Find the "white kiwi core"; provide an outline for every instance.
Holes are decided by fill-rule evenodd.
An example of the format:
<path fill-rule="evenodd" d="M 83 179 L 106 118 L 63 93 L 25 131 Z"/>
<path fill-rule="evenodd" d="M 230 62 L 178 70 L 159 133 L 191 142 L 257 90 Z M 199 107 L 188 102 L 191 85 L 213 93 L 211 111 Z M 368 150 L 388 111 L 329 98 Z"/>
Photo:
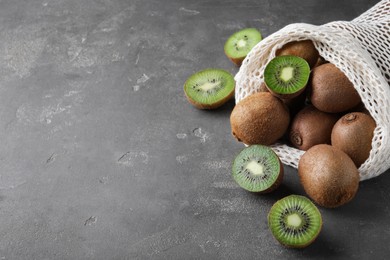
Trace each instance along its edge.
<path fill-rule="evenodd" d="M 247 169 L 254 175 L 264 175 L 264 166 L 261 164 L 260 164 L 255 161 L 253 161 L 249 162 L 246 166 L 246 170 Z"/>
<path fill-rule="evenodd" d="M 289 80 L 293 79 L 294 75 L 294 68 L 292 67 L 285 67 L 281 70 L 280 77 L 281 79 L 286 82 L 291 81 Z"/>
<path fill-rule="evenodd" d="M 287 218 L 287 224 L 290 226 L 294 227 L 298 227 L 302 224 L 302 220 L 298 214 L 294 213 L 295 214 L 288 215 Z"/>
<path fill-rule="evenodd" d="M 206 82 L 199 87 L 201 89 L 206 92 L 207 91 L 212 89 L 216 87 L 221 83 L 217 81 L 217 82 L 214 83 Z"/>

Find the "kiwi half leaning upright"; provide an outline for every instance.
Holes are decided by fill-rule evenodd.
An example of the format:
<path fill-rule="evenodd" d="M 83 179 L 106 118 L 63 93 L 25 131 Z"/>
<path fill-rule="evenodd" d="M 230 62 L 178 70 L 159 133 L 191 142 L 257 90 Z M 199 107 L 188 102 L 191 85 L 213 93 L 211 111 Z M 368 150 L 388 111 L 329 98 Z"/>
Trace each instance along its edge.
<path fill-rule="evenodd" d="M 261 145 L 253 145 L 245 148 L 240 152 L 234 160 L 232 168 L 232 175 L 235 181 L 244 189 L 252 192 L 265 193 L 275 190 L 280 184 L 282 182 L 284 170 L 281 162 L 275 152 L 270 147 Z"/>
<path fill-rule="evenodd" d="M 253 28 L 247 28 L 236 32 L 229 37 L 225 43 L 224 47 L 224 51 L 226 55 L 232 62 L 238 66 L 240 66 L 245 58 L 249 52 L 256 44 L 262 40 L 262 35 L 257 29 Z"/>
<path fill-rule="evenodd" d="M 343 151 L 348 155 L 349 155 L 354 162 L 356 167 L 360 167 L 368 158 L 372 147 L 372 142 L 374 131 L 376 127 L 376 123 L 373 118 L 369 115 L 364 113 L 358 112 L 352 112 L 354 113 L 349 113 L 340 118 L 334 126 L 331 135 L 331 141 L 332 145 L 338 148 Z"/>
<path fill-rule="evenodd" d="M 293 98 L 297 96 L 303 92 L 308 82 L 310 74 L 310 68 L 308 63 L 303 59 L 299 57 L 295 56 L 279 56 L 272 59 L 266 66 L 264 72 L 264 80 L 269 91 L 276 96 L 280 98 L 287 99 Z"/>
<path fill-rule="evenodd" d="M 319 57 L 319 54 L 312 41 L 310 40 L 303 40 L 301 41 L 296 41 L 290 42 L 286 44 L 281 48 L 276 51 L 276 56 L 278 56 L 291 55 L 300 57 L 304 59 L 309 63 L 311 69 L 312 68 L 316 65 Z"/>
<path fill-rule="evenodd" d="M 298 195 L 290 195 L 278 201 L 273 205 L 268 215 L 268 224 L 271 231 L 276 240 L 287 247 L 298 248 L 303 248 L 313 243 L 318 236 L 322 228 L 322 217 L 320 212 L 316 206 L 306 197 Z"/>
<path fill-rule="evenodd" d="M 188 101 L 197 108 L 202 109 L 214 109 L 221 106 L 225 103 L 233 96 L 235 87 L 235 82 L 233 76 L 228 72 L 224 70 L 220 69 L 205 69 L 194 74 L 189 77 L 186 81 L 184 85 L 184 91 Z"/>

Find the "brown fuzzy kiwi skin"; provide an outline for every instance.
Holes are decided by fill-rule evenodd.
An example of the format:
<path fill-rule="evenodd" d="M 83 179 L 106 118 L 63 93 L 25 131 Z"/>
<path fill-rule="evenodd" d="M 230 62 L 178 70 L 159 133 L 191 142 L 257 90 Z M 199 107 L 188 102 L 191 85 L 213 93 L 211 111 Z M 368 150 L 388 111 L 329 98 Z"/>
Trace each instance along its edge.
<path fill-rule="evenodd" d="M 307 93 L 306 95 L 306 87 L 305 90 L 295 97 L 290 99 L 285 99 L 281 98 L 281 99 L 289 109 L 291 118 L 293 118 L 299 111 L 305 107 Z"/>
<path fill-rule="evenodd" d="M 185 93 L 185 95 L 189 103 L 190 103 L 197 108 L 203 110 L 210 110 L 215 109 L 221 106 L 231 99 L 234 95 L 234 87 L 233 90 L 224 98 L 212 104 L 203 104 L 198 102 L 194 100 Z"/>
<path fill-rule="evenodd" d="M 296 41 L 290 42 L 286 44 L 281 48 L 276 51 L 276 56 L 280 56 L 291 55 L 300 57 L 306 60 L 309 64 L 310 68 L 313 68 L 317 62 L 319 57 L 319 54 L 312 41 L 310 40 L 304 40 L 302 41 Z"/>
<path fill-rule="evenodd" d="M 259 92 L 269 92 L 269 91 L 264 81 L 263 81 L 260 86 L 259 89 L 258 93 Z"/>
<path fill-rule="evenodd" d="M 242 100 L 234 107 L 230 117 L 231 128 L 233 136 L 239 141 L 249 145 L 254 144 L 271 145 L 281 138 L 288 128 L 290 117 L 288 109 L 281 100 L 277 98 L 268 92 L 258 92 L 247 97 Z"/>
<path fill-rule="evenodd" d="M 358 168 L 368 159 L 370 152 L 372 148 L 372 141 L 376 124 L 375 120 L 371 116 L 364 113 L 358 112 L 354 112 L 345 115 L 339 119 L 333 128 L 331 136 L 331 141 L 333 146 L 343 151 L 352 158 L 355 164 Z"/>
<path fill-rule="evenodd" d="M 316 63 L 313 68 L 316 67 L 317 67 L 324 64 L 328 63 L 328 61 L 326 61 L 323 57 L 319 56 L 319 58 L 318 58 Z"/>
<path fill-rule="evenodd" d="M 236 58 L 230 57 L 225 51 L 225 54 L 229 59 L 230 60 L 238 67 L 240 67 L 241 66 L 243 61 L 245 58 L 245 57 Z"/>
<path fill-rule="evenodd" d="M 310 198 L 319 205 L 326 208 L 335 208 L 343 205 L 351 201 L 355 196 L 358 190 L 360 178 L 358 170 L 350 157 L 342 151 L 330 145 L 321 144 L 312 147 L 302 155 L 298 165 L 298 172 L 301 183 L 305 191 Z"/>
<path fill-rule="evenodd" d="M 337 113 L 346 111 L 358 105 L 362 100 L 353 85 L 341 70 L 340 70 L 334 65 L 330 63 L 326 63 L 317 67 L 312 70 L 310 80 L 310 86 L 309 98 L 312 104 L 319 110 L 330 113 Z"/>
<path fill-rule="evenodd" d="M 318 144 L 331 144 L 331 135 L 332 129 L 335 124 L 340 117 L 336 114 L 323 112 L 317 109 L 311 105 L 307 105 L 304 109 L 300 110 L 292 120 L 291 125 L 289 131 L 289 139 L 292 145 L 296 148 L 306 151 L 311 147 Z"/>

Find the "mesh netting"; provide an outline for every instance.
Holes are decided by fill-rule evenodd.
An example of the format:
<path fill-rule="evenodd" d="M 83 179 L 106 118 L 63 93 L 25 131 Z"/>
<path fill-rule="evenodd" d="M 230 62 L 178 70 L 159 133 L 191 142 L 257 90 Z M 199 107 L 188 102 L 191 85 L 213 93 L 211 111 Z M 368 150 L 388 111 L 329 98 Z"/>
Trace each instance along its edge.
<path fill-rule="evenodd" d="M 383 0 L 358 17 L 351 21 L 338 21 L 319 26 L 301 23 L 291 24 L 267 37 L 254 47 L 244 60 L 239 71 L 235 77 L 236 83 L 235 97 L 237 102 L 249 95 L 259 91 L 263 78 L 263 73 L 265 66 L 275 55 L 275 51 L 288 42 L 308 39 L 312 41 L 322 57 L 343 71 L 357 90 L 366 108 L 377 123 L 372 142 L 372 149 L 366 162 L 359 167 L 360 180 L 368 179 L 379 175 L 390 168 L 390 162 L 388 158 L 390 151 L 389 131 L 390 127 L 390 90 L 389 86 L 390 78 L 390 0 Z M 305 152 L 280 143 L 271 146 L 280 157 L 283 163 L 297 168 L 299 159 Z"/>

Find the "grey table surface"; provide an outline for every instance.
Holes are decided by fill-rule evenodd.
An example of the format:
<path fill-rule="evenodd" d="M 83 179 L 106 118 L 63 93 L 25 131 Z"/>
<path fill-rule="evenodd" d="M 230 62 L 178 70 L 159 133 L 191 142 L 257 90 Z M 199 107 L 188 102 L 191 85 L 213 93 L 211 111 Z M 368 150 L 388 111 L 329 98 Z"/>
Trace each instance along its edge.
<path fill-rule="evenodd" d="M 358 194 L 351 203 L 336 209 L 320 209 L 323 216 L 323 230 L 314 244 L 303 250 L 287 249 L 278 244 L 268 230 L 266 216 L 274 201 L 290 194 L 304 194 L 295 169 L 285 165 L 286 176 L 282 186 L 274 193 L 260 196 L 245 192 L 236 185 L 230 175 L 232 159 L 244 147 L 231 136 L 229 118 L 235 100 L 214 111 L 198 111 L 186 101 L 182 87 L 186 78 L 196 71 L 210 67 L 223 68 L 234 74 L 239 70 L 224 56 L 223 45 L 229 34 L 246 27 L 257 27 L 265 37 L 291 23 L 302 22 L 320 25 L 335 20 L 351 20 L 378 2 L 374 0 L 317 1 L 309 0 L 274 1 L 270 0 L 217 1 L 106 0 L 0 0 L 0 259 L 293 259 L 297 258 L 336 259 L 389 259 L 390 177 L 388 173 L 361 183 Z"/>

